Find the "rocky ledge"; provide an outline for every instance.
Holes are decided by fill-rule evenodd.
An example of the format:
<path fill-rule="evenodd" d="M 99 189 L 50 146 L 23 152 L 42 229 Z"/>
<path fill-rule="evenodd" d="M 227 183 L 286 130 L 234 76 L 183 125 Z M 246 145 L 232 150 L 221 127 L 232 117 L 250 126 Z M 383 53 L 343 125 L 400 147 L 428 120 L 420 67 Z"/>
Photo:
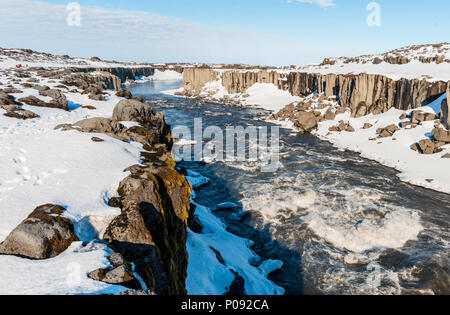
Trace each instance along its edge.
<path fill-rule="evenodd" d="M 123 100 L 115 107 L 112 118 L 92 118 L 69 125 L 56 126 L 56 129 L 69 130 L 77 130 L 90 133 L 102 133 L 124 141 L 135 141 L 143 144 L 142 164 L 132 166 L 125 170 L 132 173 L 120 183 L 117 198 L 110 200 L 110 205 L 121 208 L 121 214 L 113 220 L 107 228 L 103 238 L 123 259 L 126 263 L 117 265 L 111 270 L 101 270 L 91 273 L 91 277 L 100 281 L 121 283 L 131 289 L 136 289 L 136 278 L 130 270 L 134 270 L 142 279 L 147 290 L 159 294 L 182 295 L 186 294 L 185 282 L 187 275 L 188 256 L 186 248 L 188 222 L 193 215 L 190 204 L 191 186 L 184 176 L 176 170 L 176 164 L 171 155 L 172 140 L 169 126 L 165 123 L 164 116 L 147 105 L 136 100 Z M 126 129 L 119 121 L 135 122 L 140 125 Z"/>
<path fill-rule="evenodd" d="M 73 242 L 78 240 L 74 233 L 74 227 L 72 222 L 63 216 L 65 209 L 61 206 L 49 204 L 38 207 L 15 229 L 11 232 L 4 242 L 0 243 L 0 254 L 7 255 L 14 255 L 34 259 L 46 259 L 56 257 L 67 249 Z"/>
<path fill-rule="evenodd" d="M 93 133 L 92 141 L 99 143 L 107 141 L 107 137 L 99 138 L 98 133 L 126 142 L 137 142 L 142 144 L 141 163 L 125 169 L 130 174 L 119 184 L 117 196 L 108 201 L 111 207 L 120 208 L 121 214 L 110 221 L 104 232 L 93 241 L 106 243 L 115 253 L 109 256 L 110 268 L 94 270 L 87 275 L 92 279 L 110 284 L 121 285 L 130 289 L 125 295 L 145 295 L 149 294 L 182 295 L 187 294 L 185 285 L 187 274 L 188 256 L 186 245 L 188 235 L 187 228 L 193 219 L 193 209 L 190 202 L 192 187 L 185 177 L 178 170 L 171 153 L 173 143 L 170 126 L 166 124 L 164 116 L 146 104 L 139 98 L 133 98 L 130 92 L 117 88 L 116 96 L 123 98 L 115 107 L 111 117 L 98 117 L 81 120 L 73 124 L 65 124 L 55 127 L 59 132 L 74 131 L 85 133 Z M 18 74 L 31 79 L 24 88 L 37 90 L 37 94 L 52 100 L 44 101 L 38 97 L 30 96 L 16 100 L 11 94 L 21 94 L 20 90 L 7 87 L 0 93 L 0 107 L 6 110 L 6 116 L 22 119 L 30 119 L 39 117 L 30 111 L 22 108 L 23 104 L 40 107 L 48 107 L 68 111 L 68 102 L 63 92 L 89 94 L 89 100 L 104 101 L 103 95 L 112 92 L 105 89 L 116 88 L 115 83 L 121 82 L 111 74 L 72 72 L 66 70 L 28 69 Z M 73 222 L 65 216 L 65 207 L 49 204 L 37 208 L 19 225 L 10 234 L 0 246 L 0 255 L 13 255 L 30 259 L 47 259 L 56 257 L 68 249 L 72 243 L 79 241 L 76 234 L 78 222 Z M 57 89 L 37 85 L 31 74 L 36 71 L 48 78 L 61 82 Z M 125 127 L 121 122 L 133 122 Z"/>

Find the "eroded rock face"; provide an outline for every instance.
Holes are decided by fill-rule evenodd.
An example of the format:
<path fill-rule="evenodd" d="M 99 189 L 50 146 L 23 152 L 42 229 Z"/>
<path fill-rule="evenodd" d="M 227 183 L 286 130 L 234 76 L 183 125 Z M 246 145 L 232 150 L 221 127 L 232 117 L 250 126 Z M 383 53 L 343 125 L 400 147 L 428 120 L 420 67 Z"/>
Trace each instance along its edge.
<path fill-rule="evenodd" d="M 0 244 L 0 254 L 13 255 L 36 259 L 46 259 L 56 257 L 67 249 L 73 242 L 78 240 L 74 233 L 74 227 L 72 222 L 68 219 L 61 216 L 66 209 L 57 205 L 48 204 L 37 208 L 17 227 L 13 230 L 3 243 Z"/>
<path fill-rule="evenodd" d="M 443 100 L 441 110 L 441 121 L 442 123 L 446 128 L 450 130 L 450 100 L 449 102 L 450 96 L 450 82 L 448 82 L 446 94 L 447 96 L 447 98 Z"/>
<path fill-rule="evenodd" d="M 187 253 L 186 248 L 188 219 L 191 215 L 190 204 L 191 187 L 186 178 L 170 166 L 160 166 L 148 165 L 146 166 L 136 166 L 128 169 L 132 174 L 121 182 L 118 190 L 121 199 L 122 213 L 112 221 L 105 233 L 104 238 L 129 261 L 134 263 L 137 271 L 142 277 L 150 290 L 160 294 L 167 294 L 182 295 L 186 294 L 185 283 L 187 272 Z"/>
<path fill-rule="evenodd" d="M 140 123 L 145 124 L 151 122 L 157 114 L 155 110 L 151 108 L 147 105 L 141 102 L 134 100 L 123 100 L 118 103 L 114 109 L 112 119 L 118 121 L 131 121 Z"/>
<path fill-rule="evenodd" d="M 252 71 L 227 71 L 222 74 L 222 84 L 229 93 L 243 93 L 256 83 L 270 83 L 282 90 L 288 91 L 295 96 L 308 96 L 314 92 L 323 93 L 327 96 L 337 96 L 341 105 L 351 109 L 353 115 L 376 114 L 384 113 L 391 108 L 406 110 L 417 108 L 428 104 L 447 90 L 447 82 L 432 82 L 416 79 L 410 80 L 402 79 L 397 81 L 382 75 L 366 74 L 349 74 L 345 75 L 306 73 L 301 72 L 281 73 L 274 71 L 262 70 L 258 72 Z M 192 69 L 186 68 L 183 74 L 185 93 L 189 95 L 196 95 L 206 83 L 218 79 L 219 73 L 211 69 Z"/>
<path fill-rule="evenodd" d="M 167 150 L 171 150 L 173 143 L 170 128 L 166 123 L 163 114 L 157 112 L 147 105 L 136 100 L 123 100 L 116 105 L 113 115 L 113 119 L 103 118 L 98 117 L 82 120 L 72 125 L 68 124 L 58 126 L 54 129 L 71 130 L 78 130 L 89 133 L 102 133 L 123 141 L 133 141 L 141 143 L 145 145 L 153 146 L 164 145 Z M 118 121 L 130 121 L 137 122 L 141 125 L 127 128 Z"/>
<path fill-rule="evenodd" d="M 438 128 L 434 128 L 436 129 L 433 129 L 432 133 L 434 137 L 437 141 L 446 143 L 450 143 L 450 131 Z"/>
<path fill-rule="evenodd" d="M 113 119 L 103 118 L 93 118 L 80 121 L 73 125 L 63 125 L 56 127 L 65 130 L 76 129 L 83 132 L 103 133 L 117 139 L 136 141 L 144 144 L 141 164 L 127 168 L 131 174 L 120 183 L 118 190 L 119 197 L 112 201 L 110 205 L 121 208 L 121 214 L 112 220 L 103 235 L 103 239 L 107 241 L 116 253 L 120 253 L 126 261 L 134 264 L 136 273 L 140 275 L 149 290 L 158 294 L 186 295 L 185 283 L 187 275 L 188 255 L 186 249 L 188 223 L 193 215 L 190 202 L 191 186 L 184 176 L 176 170 L 176 164 L 170 153 L 172 142 L 170 127 L 165 123 L 164 116 L 148 106 L 136 100 L 123 100 L 114 108 Z M 89 276 L 100 281 L 135 283 L 131 278 L 130 270 L 125 263 L 111 269 L 93 271 Z M 119 121 L 137 121 L 141 126 L 126 128 Z"/>

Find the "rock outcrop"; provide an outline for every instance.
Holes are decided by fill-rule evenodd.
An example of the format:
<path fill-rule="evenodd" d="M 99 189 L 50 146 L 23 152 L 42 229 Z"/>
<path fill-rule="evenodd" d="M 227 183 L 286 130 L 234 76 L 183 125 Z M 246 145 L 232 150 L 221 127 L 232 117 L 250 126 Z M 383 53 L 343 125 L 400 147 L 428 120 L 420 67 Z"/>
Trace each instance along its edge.
<path fill-rule="evenodd" d="M 217 80 L 219 76 L 218 72 L 215 71 L 209 68 L 194 68 L 190 69 L 186 69 L 183 73 L 183 84 L 184 90 L 186 93 L 194 95 L 199 93 L 206 83 Z"/>
<path fill-rule="evenodd" d="M 433 136 L 437 141 L 446 143 L 450 143 L 450 131 L 438 128 L 434 128 L 432 132 Z"/>
<path fill-rule="evenodd" d="M 47 204 L 37 208 L 17 227 L 11 232 L 4 242 L 0 244 L 0 254 L 9 255 L 15 255 L 28 258 L 37 259 L 46 259 L 56 257 L 67 249 L 73 242 L 78 240 L 74 233 L 74 227 L 72 222 L 68 219 L 62 216 L 66 208 L 57 205 Z"/>
<path fill-rule="evenodd" d="M 156 69 L 152 67 L 115 67 L 93 68 L 88 68 L 72 68 L 71 71 L 76 72 L 88 73 L 93 72 L 101 73 L 105 77 L 110 76 L 112 84 L 115 85 L 113 89 L 117 90 L 121 90 L 121 83 L 124 83 L 128 80 L 134 80 L 138 77 L 145 76 L 145 77 L 154 75 Z"/>
<path fill-rule="evenodd" d="M 102 133 L 117 139 L 124 141 L 132 141 L 141 143 L 145 146 L 149 146 L 153 148 L 163 146 L 165 150 L 170 150 L 173 144 L 170 128 L 165 122 L 164 115 L 158 112 L 145 104 L 135 100 L 123 100 L 117 104 L 114 110 L 112 119 L 98 117 L 82 120 L 74 124 L 69 124 L 59 125 L 55 127 L 56 130 L 60 129 L 64 131 L 71 130 L 77 130 L 88 133 Z M 119 122 L 126 121 L 136 122 L 141 125 L 135 127 L 127 128 Z"/>
<path fill-rule="evenodd" d="M 192 187 L 183 175 L 176 170 L 176 164 L 170 153 L 173 144 L 169 126 L 165 123 L 164 116 L 145 104 L 135 100 L 123 100 L 116 105 L 112 119 L 104 118 L 93 118 L 80 121 L 73 125 L 64 125 L 56 127 L 65 130 L 75 129 L 85 132 L 102 133 L 123 140 L 141 142 L 144 146 L 141 164 L 129 167 L 126 171 L 132 173 L 120 183 L 118 190 L 119 196 L 110 202 L 112 206 L 121 208 L 121 214 L 112 220 L 105 232 L 103 237 L 116 252 L 121 254 L 125 261 L 134 264 L 135 270 L 145 282 L 147 289 L 158 294 L 179 295 L 186 295 L 185 283 L 187 275 L 188 254 L 186 249 L 187 227 L 193 217 L 190 201 Z M 110 269 L 93 271 L 90 276 L 100 281 L 135 283 L 129 269 L 125 263 Z M 140 126 L 125 128 L 119 121 L 136 121 Z"/>
<path fill-rule="evenodd" d="M 31 119 L 39 117 L 38 115 L 31 111 L 23 109 L 18 102 L 15 101 L 14 97 L 3 92 L 0 92 L 0 109 L 6 110 L 5 111 L 4 116 L 12 118 L 20 119 L 24 120 Z"/>
<path fill-rule="evenodd" d="M 110 284 L 119 285 L 132 289 L 141 289 L 141 286 L 139 282 L 135 277 L 130 264 L 118 253 L 115 253 L 107 257 L 111 264 L 111 268 L 103 269 L 98 269 L 89 273 L 88 277 L 94 280 L 99 281 Z"/>
<path fill-rule="evenodd" d="M 441 121 L 444 126 L 448 129 L 450 130 L 450 103 L 449 99 L 450 95 L 450 80 L 447 85 L 447 90 L 446 92 L 447 98 L 443 100 L 441 110 Z"/>
<path fill-rule="evenodd" d="M 42 90 L 38 93 L 43 96 L 52 98 L 51 102 L 46 102 L 34 96 L 29 96 L 22 98 L 17 101 L 24 103 L 31 106 L 43 107 L 54 108 L 62 109 L 68 111 L 69 109 L 67 100 L 64 94 L 60 90 L 56 89 L 50 89 L 46 90 Z"/>
<path fill-rule="evenodd" d="M 191 187 L 186 178 L 169 165 L 159 166 L 148 164 L 144 166 L 136 166 L 128 169 L 132 174 L 121 182 L 118 190 L 121 200 L 122 208 L 122 214 L 113 220 L 104 235 L 105 240 L 109 241 L 113 248 L 136 266 L 136 270 L 144 280 L 148 288 L 158 294 L 167 294 L 182 295 L 186 294 L 185 283 L 187 272 L 187 253 L 185 245 L 187 238 L 187 226 L 188 220 L 191 215 L 190 206 Z"/>
<path fill-rule="evenodd" d="M 288 73 L 264 70 L 258 71 L 242 71 L 232 70 L 221 73 L 208 68 L 186 68 L 183 75 L 185 93 L 189 95 L 196 95 L 206 83 L 217 79 L 222 75 L 222 84 L 229 93 L 243 93 L 256 83 L 270 83 L 282 90 L 288 91 L 295 96 L 307 96 L 314 92 L 323 93 L 327 96 L 336 96 L 342 106 L 351 108 L 353 116 L 361 116 L 371 113 L 377 114 L 385 112 L 391 108 L 406 110 L 421 107 L 435 100 L 447 90 L 447 83 L 442 81 L 434 82 L 416 79 L 410 80 L 404 79 L 394 80 L 382 75 L 366 74 L 348 74 L 344 75 L 297 72 Z"/>

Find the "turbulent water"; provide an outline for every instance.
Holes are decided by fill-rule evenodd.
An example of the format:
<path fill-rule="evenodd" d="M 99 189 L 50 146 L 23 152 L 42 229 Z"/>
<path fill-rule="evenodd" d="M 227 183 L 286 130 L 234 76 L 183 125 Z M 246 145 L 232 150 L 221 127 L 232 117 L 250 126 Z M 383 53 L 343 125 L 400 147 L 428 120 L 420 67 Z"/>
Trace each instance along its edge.
<path fill-rule="evenodd" d="M 210 179 L 209 185 L 202 187 L 197 193 L 197 202 L 212 208 L 224 202 L 232 202 L 240 205 L 240 209 L 223 209 L 215 212 L 227 225 L 230 232 L 254 241 L 253 250 L 264 259 L 282 260 L 284 264 L 282 269 L 270 275 L 270 279 L 285 289 L 287 294 L 450 294 L 450 263 L 449 252 L 450 230 L 450 195 L 444 194 L 403 183 L 397 178 L 396 171 L 365 159 L 354 153 L 336 150 L 331 144 L 309 135 L 301 135 L 282 128 L 280 132 L 281 142 L 281 166 L 276 173 L 262 173 L 257 162 L 220 162 L 206 163 L 182 162 L 183 167 L 198 172 Z M 262 110 L 214 104 L 202 104 L 194 100 L 164 96 L 160 91 L 177 88 L 180 82 L 152 82 L 129 87 L 134 96 L 144 96 L 151 106 L 164 113 L 169 124 L 193 127 L 194 118 L 203 118 L 205 126 L 265 126 L 271 125 L 260 118 L 266 115 Z"/>

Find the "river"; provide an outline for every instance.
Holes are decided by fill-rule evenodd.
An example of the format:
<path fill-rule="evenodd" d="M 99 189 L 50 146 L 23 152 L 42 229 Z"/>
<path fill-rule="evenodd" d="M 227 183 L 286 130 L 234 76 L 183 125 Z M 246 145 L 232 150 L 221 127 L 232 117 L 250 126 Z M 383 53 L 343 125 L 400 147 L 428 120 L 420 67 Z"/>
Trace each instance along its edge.
<path fill-rule="evenodd" d="M 310 135 L 301 135 L 287 129 L 281 129 L 281 167 L 274 173 L 260 173 L 260 166 L 254 162 L 216 162 L 208 163 L 182 162 L 181 165 L 210 179 L 210 183 L 198 190 L 196 202 L 212 208 L 223 202 L 231 202 L 240 205 L 240 210 L 225 209 L 214 213 L 226 223 L 230 232 L 251 240 L 256 244 L 251 248 L 263 259 L 281 260 L 284 264 L 283 268 L 271 274 L 269 278 L 284 289 L 289 294 L 450 294 L 450 261 L 449 254 L 450 228 L 450 195 L 429 190 L 401 182 L 397 176 L 397 172 L 376 162 L 362 158 L 356 153 L 338 150 L 329 143 Z M 167 122 L 173 126 L 184 125 L 193 128 L 194 118 L 203 118 L 205 126 L 268 126 L 272 125 L 261 118 L 268 114 L 261 109 L 213 104 L 203 104 L 193 100 L 163 95 L 161 91 L 177 88 L 181 82 L 150 82 L 133 85 L 128 88 L 135 96 L 143 96 L 150 106 L 165 114 Z"/>

